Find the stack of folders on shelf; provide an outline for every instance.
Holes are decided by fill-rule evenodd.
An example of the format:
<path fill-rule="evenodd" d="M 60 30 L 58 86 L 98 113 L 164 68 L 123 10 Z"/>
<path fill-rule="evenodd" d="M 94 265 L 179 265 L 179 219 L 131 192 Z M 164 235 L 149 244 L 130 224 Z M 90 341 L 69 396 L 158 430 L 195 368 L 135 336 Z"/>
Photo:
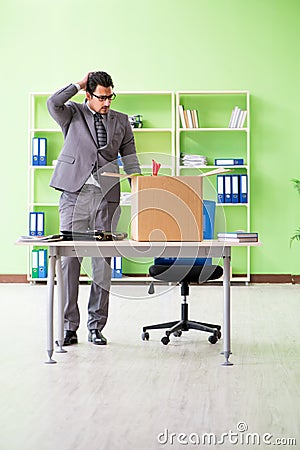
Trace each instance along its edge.
<path fill-rule="evenodd" d="M 183 106 L 184 105 L 179 105 L 179 114 L 181 122 L 182 128 L 199 128 L 198 114 L 197 110 L 185 110 Z"/>
<path fill-rule="evenodd" d="M 111 277 L 114 278 L 122 278 L 122 257 L 112 257 L 111 260 Z"/>
<path fill-rule="evenodd" d="M 217 175 L 217 195 L 218 203 L 248 203 L 248 174 L 239 174 L 235 175 Z"/>
<path fill-rule="evenodd" d="M 32 249 L 32 278 L 47 278 L 47 250 L 45 249 L 37 249 L 39 250 L 34 249 L 33 251 Z"/>
<path fill-rule="evenodd" d="M 59 234 L 54 234 L 56 235 L 40 236 L 20 236 L 17 240 L 17 242 L 21 243 L 23 242 L 32 243 L 32 245 L 39 245 L 40 242 L 42 246 L 44 242 L 53 242 L 65 240 L 63 236 Z"/>
<path fill-rule="evenodd" d="M 202 155 L 188 154 L 181 154 L 181 163 L 183 166 L 190 167 L 200 167 L 205 166 L 207 165 L 207 161 L 206 156 Z"/>
<path fill-rule="evenodd" d="M 42 236 L 44 235 L 45 227 L 45 213 L 43 212 L 30 212 L 29 215 L 29 235 L 32 236 Z"/>
<path fill-rule="evenodd" d="M 258 234 L 259 233 L 255 232 L 235 231 L 237 232 L 230 232 L 218 233 L 217 237 L 219 241 L 228 241 L 240 243 L 247 242 L 258 242 Z"/>
<path fill-rule="evenodd" d="M 45 138 L 37 137 L 33 137 L 32 140 L 32 165 L 35 166 L 46 166 L 47 164 L 47 139 Z"/>
<path fill-rule="evenodd" d="M 247 114 L 247 110 L 242 110 L 237 106 L 235 106 L 235 107 L 232 111 L 229 123 L 228 128 L 243 128 L 244 126 Z"/>

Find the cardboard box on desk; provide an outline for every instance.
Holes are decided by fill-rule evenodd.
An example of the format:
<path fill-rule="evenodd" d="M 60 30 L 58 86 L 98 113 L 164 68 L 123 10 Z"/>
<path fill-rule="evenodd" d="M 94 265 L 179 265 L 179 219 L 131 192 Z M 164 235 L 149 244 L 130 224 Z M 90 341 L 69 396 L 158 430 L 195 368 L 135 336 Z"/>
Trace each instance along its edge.
<path fill-rule="evenodd" d="M 202 228 L 202 178 L 191 176 L 180 176 L 176 177 L 166 176 L 143 176 L 132 178 L 131 185 L 132 196 L 131 211 L 131 238 L 137 241 L 201 241 L 203 233 Z"/>
<path fill-rule="evenodd" d="M 202 209 L 202 203 L 203 177 L 226 171 L 226 169 L 221 168 L 196 176 L 130 176 L 131 180 L 131 239 L 138 241 L 203 241 Z M 122 175 L 106 173 L 102 175 L 112 176 L 129 177 Z"/>

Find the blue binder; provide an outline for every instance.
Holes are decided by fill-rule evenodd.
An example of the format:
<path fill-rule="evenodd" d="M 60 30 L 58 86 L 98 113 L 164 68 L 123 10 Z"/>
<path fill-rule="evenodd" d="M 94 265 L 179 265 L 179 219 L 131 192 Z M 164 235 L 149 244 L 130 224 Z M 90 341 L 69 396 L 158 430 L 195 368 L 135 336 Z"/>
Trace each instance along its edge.
<path fill-rule="evenodd" d="M 217 193 L 218 203 L 223 203 L 225 202 L 224 189 L 224 175 L 217 175 Z"/>
<path fill-rule="evenodd" d="M 122 257 L 112 257 L 111 260 L 111 277 L 114 278 L 122 278 Z"/>
<path fill-rule="evenodd" d="M 36 235 L 39 236 L 43 236 L 45 231 L 44 222 L 44 212 L 37 212 L 36 215 Z"/>
<path fill-rule="evenodd" d="M 118 256 L 116 257 L 114 257 L 114 274 L 115 278 L 122 278 L 122 257 Z"/>
<path fill-rule="evenodd" d="M 203 239 L 208 240 L 213 239 L 214 235 L 214 228 L 215 214 L 216 202 L 208 200 L 203 200 Z M 191 266 L 194 265 L 202 265 L 206 264 L 211 265 L 212 263 L 212 258 L 155 258 L 155 264 L 159 265 L 163 265 L 174 264 Z"/>
<path fill-rule="evenodd" d="M 215 159 L 215 165 L 218 166 L 239 165 L 243 165 L 244 163 L 244 159 L 239 158 L 235 159 L 223 158 L 225 159 Z"/>
<path fill-rule="evenodd" d="M 35 166 L 39 165 L 39 138 L 34 137 L 33 139 L 32 137 L 32 165 Z"/>
<path fill-rule="evenodd" d="M 115 278 L 114 262 L 114 258 L 116 257 L 111 257 L 111 278 Z"/>
<path fill-rule="evenodd" d="M 34 212 L 30 212 L 29 215 L 29 235 L 32 236 L 36 236 L 37 234 L 37 222 L 36 213 Z"/>
<path fill-rule="evenodd" d="M 242 174 L 241 176 L 240 174 L 240 203 L 247 203 L 248 201 L 248 177 L 246 174 Z"/>
<path fill-rule="evenodd" d="M 231 179 L 232 197 L 232 203 L 239 203 L 239 190 L 240 176 L 238 175 L 231 175 Z"/>
<path fill-rule="evenodd" d="M 38 278 L 47 278 L 47 250 L 45 249 L 39 249 L 38 252 Z"/>
<path fill-rule="evenodd" d="M 38 164 L 42 166 L 48 165 L 47 164 L 47 139 L 45 138 L 38 138 L 39 140 L 39 156 L 38 160 L 39 162 Z"/>
<path fill-rule="evenodd" d="M 231 181 L 232 181 L 231 175 L 225 175 L 224 178 L 224 185 L 225 199 L 225 203 L 232 203 L 232 185 Z"/>

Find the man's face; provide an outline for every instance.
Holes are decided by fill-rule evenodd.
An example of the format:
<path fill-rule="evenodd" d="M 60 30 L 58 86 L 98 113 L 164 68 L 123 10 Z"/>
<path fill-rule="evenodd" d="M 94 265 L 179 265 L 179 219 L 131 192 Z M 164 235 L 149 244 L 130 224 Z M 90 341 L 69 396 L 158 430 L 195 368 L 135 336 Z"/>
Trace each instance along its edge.
<path fill-rule="evenodd" d="M 93 94 L 86 92 L 86 96 L 88 100 L 88 104 L 91 109 L 101 114 L 107 114 L 111 104 L 111 99 L 107 98 L 103 99 L 96 98 L 99 97 L 107 97 L 112 95 L 113 91 L 112 87 L 105 87 L 98 85 L 93 93 Z"/>

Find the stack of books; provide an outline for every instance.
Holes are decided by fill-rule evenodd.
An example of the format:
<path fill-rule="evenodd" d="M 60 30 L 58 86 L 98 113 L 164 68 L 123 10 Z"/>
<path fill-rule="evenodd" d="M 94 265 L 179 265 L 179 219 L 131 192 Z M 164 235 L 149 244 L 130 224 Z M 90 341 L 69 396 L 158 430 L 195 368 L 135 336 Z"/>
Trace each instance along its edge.
<path fill-rule="evenodd" d="M 199 128 L 199 126 L 198 115 L 197 110 L 185 110 L 183 106 L 184 105 L 179 105 L 179 114 L 182 128 Z"/>
<path fill-rule="evenodd" d="M 205 166 L 207 165 L 207 161 L 206 156 L 202 155 L 190 154 L 181 154 L 181 163 L 183 166 L 190 167 L 200 167 Z"/>
<path fill-rule="evenodd" d="M 226 241 L 242 243 L 245 242 L 258 242 L 258 233 L 256 232 L 237 231 L 235 232 L 226 232 L 218 233 L 217 238 L 218 236 L 218 241 Z"/>
<path fill-rule="evenodd" d="M 243 128 L 244 126 L 247 114 L 247 110 L 242 110 L 237 106 L 235 106 L 235 107 L 232 111 L 229 123 L 228 128 Z"/>

